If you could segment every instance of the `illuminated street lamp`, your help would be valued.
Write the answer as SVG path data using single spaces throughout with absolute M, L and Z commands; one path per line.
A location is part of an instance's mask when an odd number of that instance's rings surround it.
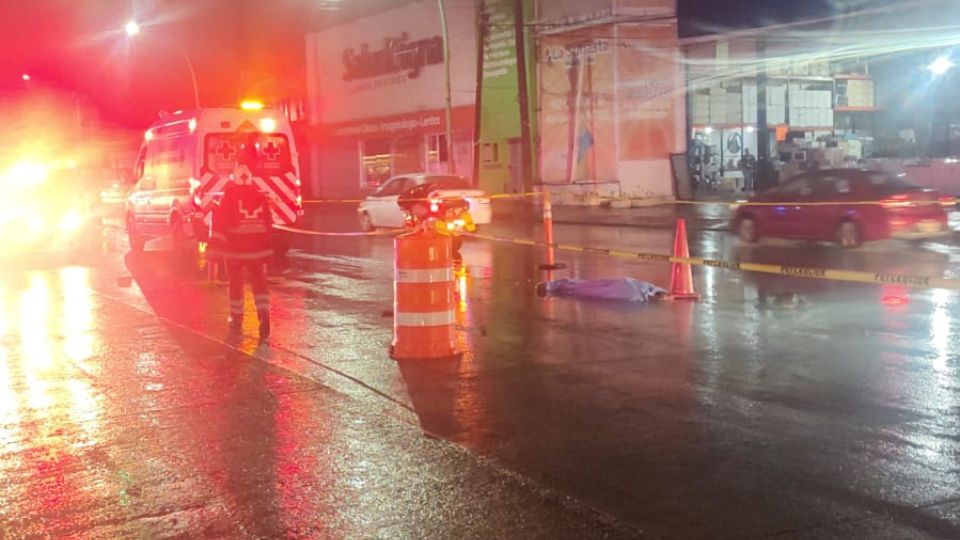
M 129 20 L 124 26 L 124 30 L 128 37 L 132 37 L 137 35 L 140 31 L 140 26 L 135 20 Z
M 187 65 L 191 79 L 194 97 L 194 102 L 195 108 L 199 109 L 200 107 L 199 89 L 195 70 L 192 62 L 186 51 L 181 48 L 180 51 Z M 136 21 L 130 20 L 125 24 L 123 28 L 128 37 L 132 38 L 138 35 L 140 32 L 141 27 Z
M 940 56 L 928 66 L 928 70 L 935 76 L 941 76 L 951 69 L 955 65 L 948 56 Z

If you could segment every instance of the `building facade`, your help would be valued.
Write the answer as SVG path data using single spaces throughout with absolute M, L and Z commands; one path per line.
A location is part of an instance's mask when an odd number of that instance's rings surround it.
M 677 31 L 675 0 L 541 0 L 538 11 L 537 34 L 540 175 L 543 182 L 556 192 L 589 195 L 594 194 L 625 197 L 674 196 L 674 186 L 671 156 L 685 153 L 686 146 L 685 129 L 684 83 Z
M 439 10 L 435 1 L 425 0 L 401 5 L 382 12 L 309 34 L 307 40 L 308 115 L 310 123 L 310 158 L 313 175 L 311 192 L 320 197 L 354 196 L 371 192 L 392 175 L 419 171 L 468 173 L 472 167 L 476 52 L 475 9 L 472 0 L 447 0 L 446 7 L 449 32 L 453 131 L 453 156 L 447 155 L 444 60 Z
M 311 33 L 307 39 L 307 74 L 311 195 L 322 197 L 351 197 L 370 192 L 391 175 L 420 171 L 456 173 L 470 178 L 489 193 L 517 192 L 542 183 L 557 192 L 627 196 L 670 196 L 674 192 L 670 156 L 685 153 L 685 107 L 674 0 L 528 0 L 521 3 L 524 50 L 518 53 L 515 0 L 445 0 L 450 42 L 453 154 L 447 156 L 443 51 L 437 2 L 425 0 L 400 4 L 390 9 Z M 524 58 L 527 75 L 531 178 L 523 178 L 518 59 Z
M 713 166 L 728 171 L 737 170 L 740 159 L 748 153 L 757 156 L 759 148 L 758 130 L 759 95 L 764 94 L 771 160 L 784 163 L 792 161 L 791 149 L 835 147 L 839 158 L 861 159 L 871 143 L 878 109 L 868 59 L 852 58 L 835 58 L 776 36 L 748 36 L 722 35 L 685 40 L 684 47 L 687 65 L 690 117 L 690 134 L 695 146 L 704 148 Z M 788 138 L 797 144 L 788 145 Z

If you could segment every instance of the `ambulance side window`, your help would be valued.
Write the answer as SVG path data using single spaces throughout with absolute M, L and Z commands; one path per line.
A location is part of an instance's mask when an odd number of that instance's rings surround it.
M 139 190 L 152 190 L 156 189 L 156 180 L 153 175 L 154 173 L 152 162 L 154 158 L 154 149 L 149 145 L 144 147 L 142 156 L 143 160 L 138 181 Z
M 186 137 L 172 137 L 161 142 L 161 152 L 158 160 L 163 172 L 161 176 L 161 189 L 183 189 L 189 187 L 189 180 L 191 173 L 191 163 L 187 156 L 187 148 L 190 140 Z
M 145 148 L 141 148 L 138 155 L 133 171 L 132 176 L 128 180 L 128 184 L 134 184 L 138 183 L 144 174 L 145 160 Z

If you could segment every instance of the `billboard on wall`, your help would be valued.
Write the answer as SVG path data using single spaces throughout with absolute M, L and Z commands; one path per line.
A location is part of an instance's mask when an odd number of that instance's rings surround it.
M 544 182 L 600 182 L 622 180 L 625 164 L 660 160 L 666 164 L 670 154 L 683 151 L 683 131 L 684 93 L 675 23 L 670 22 L 614 27 L 607 25 L 541 37 L 539 53 L 541 111 L 541 165 Z M 630 169 L 635 176 L 640 169 Z
M 482 0 L 482 13 L 487 14 L 488 30 L 483 42 L 482 123 L 482 138 L 499 138 L 518 137 L 520 132 L 519 110 L 517 100 L 518 87 L 517 68 L 517 53 L 514 26 L 514 2 L 510 0 Z
M 647 14 L 654 15 L 675 13 L 676 7 L 676 0 L 539 0 L 539 16 L 545 20 L 560 19 L 576 20 L 586 18 L 601 18 L 614 14 Z
M 539 50 L 541 115 L 540 119 L 541 141 L 541 173 L 543 180 L 547 183 L 613 180 L 617 177 L 615 134 L 614 45 L 609 27 L 600 27 L 596 29 L 542 37 Z
M 682 151 L 677 144 L 678 127 L 677 112 L 684 107 L 684 91 L 679 66 L 678 44 L 675 26 L 650 24 L 641 29 L 621 29 L 619 34 L 618 63 L 618 119 L 620 130 L 619 159 L 624 161 L 658 159 L 666 159 L 670 153 Z
M 307 41 L 310 45 L 311 77 L 312 123 L 337 123 L 358 119 L 394 115 L 408 112 L 442 108 L 446 98 L 443 50 L 439 12 L 435 1 L 424 0 L 408 4 L 316 33 Z M 476 35 L 473 0 L 445 0 L 450 41 L 450 56 L 452 96 L 454 106 L 473 105 L 475 94 L 476 57 Z

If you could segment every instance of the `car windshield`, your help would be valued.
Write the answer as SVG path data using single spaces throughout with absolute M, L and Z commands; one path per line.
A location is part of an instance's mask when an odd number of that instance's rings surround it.
M 886 193 L 907 192 L 920 190 L 920 188 L 906 181 L 904 177 L 897 176 L 889 173 L 877 172 L 872 172 L 868 176 L 871 185 Z
M 470 189 L 471 187 L 469 182 L 465 178 L 457 176 L 430 176 L 425 180 L 429 183 L 439 189 L 447 189 L 451 190 L 458 189 Z

